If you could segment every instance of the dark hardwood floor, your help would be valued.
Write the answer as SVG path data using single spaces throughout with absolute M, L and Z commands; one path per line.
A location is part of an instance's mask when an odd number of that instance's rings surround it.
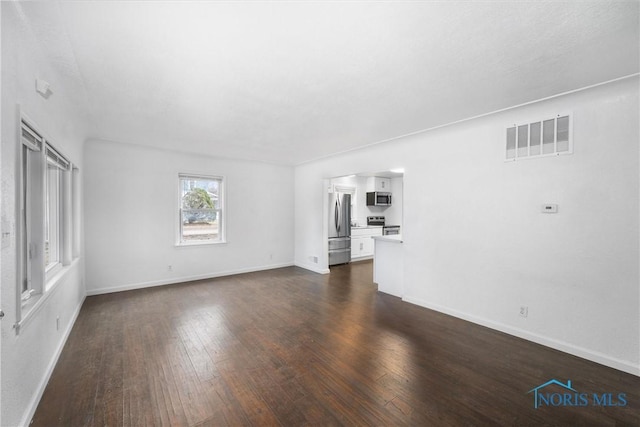
M 370 261 L 332 268 L 330 275 L 318 275 L 294 267 L 87 298 L 34 417 L 33 426 L 127 426 L 316 425 L 439 426 L 640 425 L 640 378 L 414 305 L 375 291 Z M 567 383 L 588 397 L 588 406 L 542 406 L 535 410 L 532 389 L 552 379 Z M 614 393 L 611 403 L 619 402 L 617 393 L 625 393 L 626 406 L 593 406 L 592 394 Z M 553 384 L 546 391 L 562 396 L 565 390 Z M 585 403 L 571 394 L 567 403 Z

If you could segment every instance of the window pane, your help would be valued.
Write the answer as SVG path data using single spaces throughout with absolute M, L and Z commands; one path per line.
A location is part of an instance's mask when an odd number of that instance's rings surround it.
M 189 209 L 212 208 L 219 209 L 219 180 L 211 179 L 189 178 L 181 178 L 182 200 L 182 209 Z
M 181 241 L 219 240 L 219 212 L 213 209 L 182 209 L 182 230 Z
M 46 185 L 45 226 L 45 264 L 48 268 L 58 263 L 60 259 L 59 253 L 60 239 L 59 233 L 60 231 L 60 169 L 53 165 L 47 164 Z
M 31 178 L 29 174 L 29 165 L 32 155 L 31 150 L 23 145 L 22 152 L 23 155 L 22 160 L 22 179 L 23 185 L 21 199 L 21 205 L 22 211 L 21 222 L 23 252 L 22 255 L 23 257 L 22 270 L 21 293 L 28 290 L 31 273 L 31 267 L 29 255 L 29 248 L 30 242 L 28 234 L 28 219 L 31 213 L 31 208 L 27 201 L 32 192 L 30 188 L 31 182 Z

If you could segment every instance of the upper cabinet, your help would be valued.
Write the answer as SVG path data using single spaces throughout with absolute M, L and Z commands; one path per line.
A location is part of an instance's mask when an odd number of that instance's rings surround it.
M 391 178 L 373 177 L 369 177 L 367 180 L 367 191 L 374 192 L 391 192 Z

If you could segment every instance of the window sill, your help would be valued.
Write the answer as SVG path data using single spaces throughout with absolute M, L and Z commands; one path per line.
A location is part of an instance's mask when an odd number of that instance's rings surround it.
M 179 242 L 174 245 L 177 247 L 197 247 L 206 246 L 219 245 L 223 245 L 227 244 L 227 240 L 221 240 L 217 241 L 206 241 L 184 242 Z
M 57 270 L 53 276 L 46 281 L 45 285 L 45 289 L 48 289 L 42 294 L 34 295 L 26 301 L 21 304 L 21 319 L 15 326 L 16 334 L 19 334 L 21 330 L 25 328 L 42 308 L 46 302 L 54 293 L 69 271 L 78 263 L 78 259 L 74 259 L 68 266 L 64 266 Z
M 56 262 L 56 263 L 46 267 L 45 270 L 45 293 L 48 292 L 59 279 L 58 276 L 62 271 L 64 267 L 61 262 Z

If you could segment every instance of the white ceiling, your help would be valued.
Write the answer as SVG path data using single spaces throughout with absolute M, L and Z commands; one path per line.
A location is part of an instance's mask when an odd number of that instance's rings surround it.
M 62 89 L 88 114 L 90 137 L 214 155 L 289 164 L 297 164 L 407 134 L 639 72 L 639 1 L 616 1 L 510 2 L 506 1 L 344 2 L 327 1 L 273 2 L 64 1 L 18 4 L 26 23 L 36 35 L 64 84 Z

